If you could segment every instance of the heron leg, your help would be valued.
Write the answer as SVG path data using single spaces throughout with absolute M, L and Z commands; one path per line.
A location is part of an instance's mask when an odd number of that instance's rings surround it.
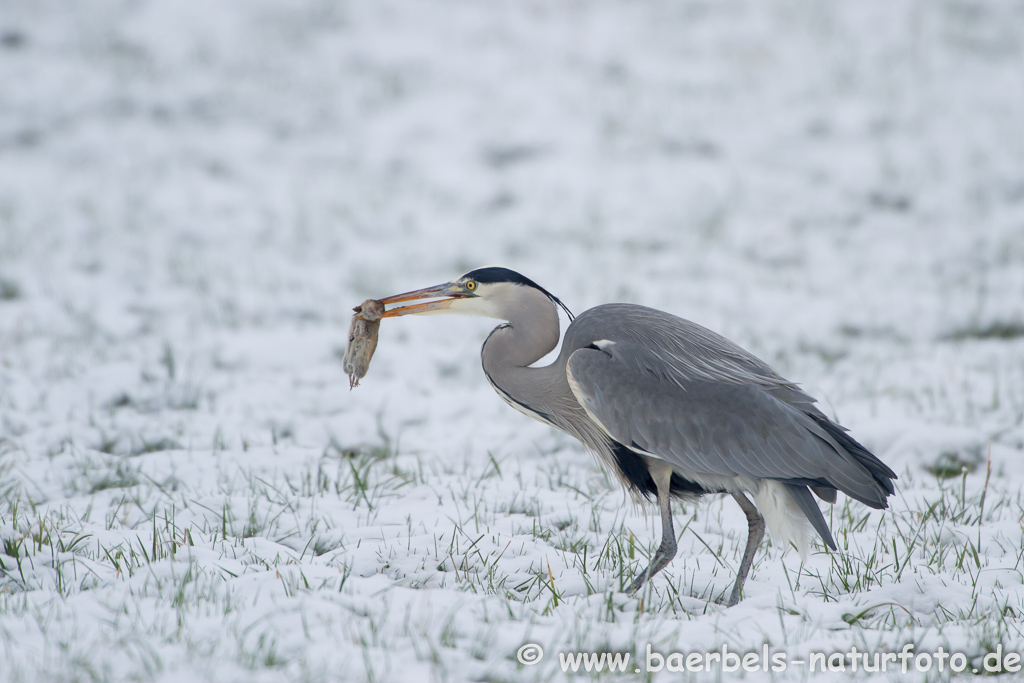
M 649 579 L 666 566 L 675 556 L 677 549 L 671 510 L 670 490 L 672 470 L 667 463 L 655 463 L 650 465 L 651 474 L 657 488 L 657 496 L 661 511 L 662 531 L 662 538 L 660 546 L 652 558 L 648 567 L 634 580 L 626 591 L 628 595 L 633 595 L 639 591 Z
M 746 547 L 737 576 L 735 584 L 728 603 L 729 608 L 739 602 L 742 589 L 752 564 L 754 555 L 763 538 L 765 530 L 765 523 L 764 519 L 752 502 L 748 499 L 743 492 L 731 494 L 743 510 L 746 516 L 748 524 L 748 537 Z

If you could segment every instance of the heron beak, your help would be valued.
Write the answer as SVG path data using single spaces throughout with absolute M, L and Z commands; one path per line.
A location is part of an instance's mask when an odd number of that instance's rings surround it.
M 457 285 L 448 283 L 379 299 L 384 305 L 424 299 L 438 299 L 429 302 L 395 308 L 386 311 L 382 317 L 393 317 L 442 311 L 449 308 L 454 301 L 472 296 L 460 289 Z

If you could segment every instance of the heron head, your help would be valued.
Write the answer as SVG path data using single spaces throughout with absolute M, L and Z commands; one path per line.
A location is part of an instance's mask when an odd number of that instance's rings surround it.
M 387 310 L 382 317 L 394 317 L 406 315 L 452 313 L 476 315 L 506 320 L 510 319 L 510 310 L 521 306 L 530 299 L 541 296 L 564 309 L 572 319 L 572 314 L 559 299 L 533 281 L 514 271 L 501 267 L 486 267 L 471 271 L 451 282 L 384 298 L 379 300 L 386 305 L 410 301 L 428 301 Z

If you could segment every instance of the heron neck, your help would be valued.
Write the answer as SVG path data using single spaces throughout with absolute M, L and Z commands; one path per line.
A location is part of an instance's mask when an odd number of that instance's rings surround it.
M 553 414 L 558 413 L 559 399 L 570 391 L 564 372 L 556 369 L 557 364 L 530 368 L 528 364 L 534 362 L 551 350 L 553 345 L 543 352 L 523 353 L 515 327 L 503 325 L 494 330 L 484 344 L 482 351 L 482 364 L 488 379 L 502 397 L 514 407 L 534 417 L 545 416 L 549 422 Z
M 530 292 L 530 296 L 517 297 L 516 306 L 505 308 L 502 316 L 509 322 L 494 329 L 485 342 L 481 352 L 483 368 L 489 379 L 501 392 L 521 405 L 533 407 L 542 412 L 552 409 L 552 403 L 568 389 L 564 373 L 553 366 L 534 368 L 530 366 L 555 348 L 559 339 L 559 324 L 557 311 L 553 303 L 540 292 Z
M 571 345 L 564 342 L 558 358 L 549 366 L 529 367 L 555 348 L 559 337 L 558 315 L 554 305 L 546 296 L 533 307 L 519 312 L 506 310 L 503 316 L 509 323 L 495 328 L 485 342 L 482 349 L 482 364 L 488 379 L 502 397 L 513 407 L 528 415 L 562 430 L 577 438 L 607 462 L 612 459 L 608 438 L 594 421 L 587 418 L 584 410 L 572 393 L 565 370 L 568 358 L 574 350 Z

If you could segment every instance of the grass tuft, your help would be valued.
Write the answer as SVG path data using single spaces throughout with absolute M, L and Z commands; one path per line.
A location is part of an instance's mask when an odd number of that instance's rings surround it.
M 945 341 L 991 340 L 1011 340 L 1024 337 L 1024 323 L 1013 321 L 996 321 L 985 326 L 971 325 L 957 329 L 945 335 L 941 339 Z

